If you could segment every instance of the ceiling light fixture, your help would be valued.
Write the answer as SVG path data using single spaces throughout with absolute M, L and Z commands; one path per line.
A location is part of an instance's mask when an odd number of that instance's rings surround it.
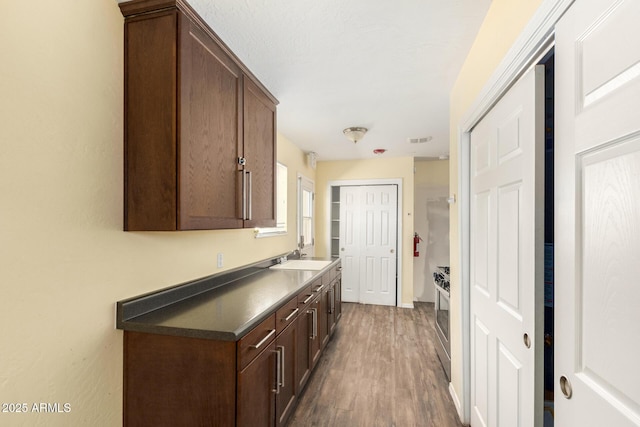
M 343 132 L 348 139 L 355 143 L 362 139 L 365 134 L 368 130 L 367 128 L 361 127 L 351 127 L 344 129 Z

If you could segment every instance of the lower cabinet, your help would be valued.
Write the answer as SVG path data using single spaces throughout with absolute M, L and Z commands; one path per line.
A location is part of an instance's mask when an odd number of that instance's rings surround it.
M 275 418 L 277 426 L 285 425 L 294 409 L 297 402 L 298 393 L 296 376 L 297 348 L 297 333 L 298 323 L 294 321 L 277 337 L 275 350 L 277 359 L 276 364 L 276 386 L 275 390 L 276 416 Z
M 297 404 L 298 399 L 319 359 L 339 316 L 339 273 L 336 281 L 335 274 L 329 286 L 318 279 L 265 319 L 237 342 L 223 341 L 126 331 L 124 335 L 124 408 L 123 425 L 128 426 L 149 426 L 210 425 L 250 427 L 263 426 L 285 426 Z M 337 270 L 333 269 L 327 273 L 333 275 Z
M 274 392 L 277 385 L 276 371 L 277 357 L 275 342 L 270 344 L 245 368 L 238 374 L 237 385 L 237 426 L 274 426 L 276 396 Z
M 296 334 L 297 338 L 296 347 L 296 392 L 299 393 L 304 389 L 311 373 L 311 341 L 313 338 L 313 329 L 312 325 L 314 316 L 311 308 L 304 308 L 297 320 L 297 325 Z

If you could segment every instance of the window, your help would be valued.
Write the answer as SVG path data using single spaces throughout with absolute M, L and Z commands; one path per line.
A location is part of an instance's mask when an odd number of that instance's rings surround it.
M 276 175 L 276 227 L 266 228 L 255 228 L 257 238 L 286 234 L 287 230 L 287 180 L 288 182 L 287 167 L 283 164 L 277 162 Z

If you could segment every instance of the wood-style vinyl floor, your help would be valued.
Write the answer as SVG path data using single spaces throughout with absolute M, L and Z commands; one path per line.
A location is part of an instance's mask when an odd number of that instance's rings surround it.
M 309 382 L 287 427 L 309 426 L 354 427 L 389 426 L 462 427 L 448 390 L 448 383 L 435 351 L 433 303 L 415 303 L 416 309 L 343 303 L 343 315 L 333 339 L 328 344 L 322 357 Z

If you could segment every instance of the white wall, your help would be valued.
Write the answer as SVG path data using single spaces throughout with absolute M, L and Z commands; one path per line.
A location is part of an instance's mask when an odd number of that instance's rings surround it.
M 449 266 L 449 206 L 447 202 L 449 191 L 449 160 L 415 161 L 414 230 L 424 240 L 419 243 L 419 256 L 413 258 L 414 301 L 427 302 L 434 302 L 434 296 L 433 273 L 438 266 Z
M 0 414 L 0 425 L 51 426 L 120 426 L 122 411 L 122 332 L 115 329 L 114 305 L 116 301 L 263 259 L 295 248 L 295 231 L 281 237 L 255 239 L 252 230 L 177 232 L 123 232 L 123 18 L 115 0 L 4 2 L 0 24 L 0 308 L 0 402 L 28 403 L 69 403 L 71 413 Z M 303 153 L 283 137 L 278 138 L 278 158 L 289 167 L 288 200 L 295 200 L 296 172 L 315 178 L 314 171 L 306 168 Z M 295 203 L 289 203 L 289 230 L 295 230 Z M 224 269 L 216 269 L 216 253 L 224 252 Z

